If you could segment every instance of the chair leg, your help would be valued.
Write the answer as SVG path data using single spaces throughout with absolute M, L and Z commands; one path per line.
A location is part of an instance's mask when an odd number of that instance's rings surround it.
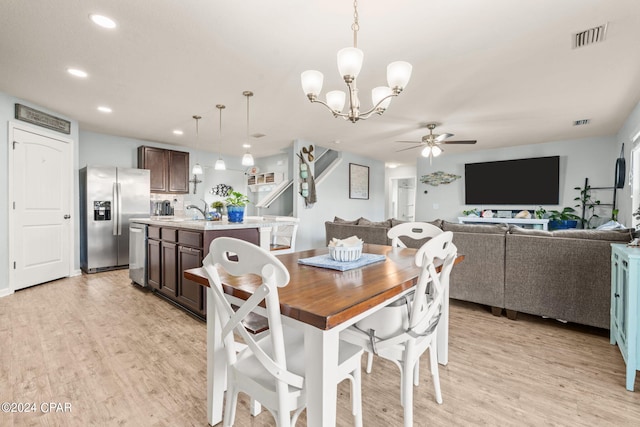
M 229 427 L 233 426 L 235 419 L 235 415 L 237 403 L 237 392 L 233 385 L 229 385 L 226 392 L 225 413 L 224 411 L 223 423 L 224 427 Z M 230 380 L 227 384 L 231 384 Z
M 419 372 L 420 362 L 419 358 L 416 362 L 414 369 L 414 375 L 413 382 L 414 386 L 418 386 L 419 384 Z
M 372 369 L 373 357 L 373 353 L 369 352 L 367 352 L 367 358 L 366 373 L 369 374 L 371 373 Z
M 412 367 L 405 363 L 404 368 L 402 372 L 401 387 L 401 399 L 404 409 L 404 427 L 413 427 L 413 371 Z
M 262 408 L 260 402 L 259 402 L 252 398 L 250 404 L 250 413 L 253 417 L 258 416 L 261 412 Z
M 360 366 L 352 372 L 352 377 L 351 381 L 352 385 L 351 395 L 352 403 L 352 412 L 355 418 L 355 427 L 363 427 L 362 406 L 361 371 Z
M 430 346 L 430 368 L 434 385 L 434 389 L 437 403 L 441 405 L 443 401 L 441 391 L 439 377 L 439 371 L 437 357 L 437 348 L 436 344 L 435 339 Z

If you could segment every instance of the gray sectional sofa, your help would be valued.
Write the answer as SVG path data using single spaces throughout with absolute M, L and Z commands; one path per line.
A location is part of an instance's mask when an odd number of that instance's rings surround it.
M 603 328 L 609 328 L 610 287 L 610 244 L 628 242 L 633 238 L 631 230 L 598 231 L 594 230 L 560 230 L 556 231 L 530 230 L 504 224 L 486 225 L 460 224 L 437 220 L 430 223 L 454 234 L 453 241 L 466 259 L 452 270 L 450 282 L 450 294 L 452 298 L 491 306 L 494 314 L 499 314 L 504 308 L 511 319 L 519 312 L 543 316 Z M 392 219 L 381 222 L 373 222 L 363 218 L 352 221 L 336 220 L 325 223 L 327 244 L 331 238 L 343 238 L 356 235 L 368 243 L 391 244 L 386 235 L 389 228 L 403 221 Z M 404 242 L 410 247 L 419 247 L 423 242 Z

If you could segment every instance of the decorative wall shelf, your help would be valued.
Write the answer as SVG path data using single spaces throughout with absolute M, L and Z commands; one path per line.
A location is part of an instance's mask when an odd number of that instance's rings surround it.
M 281 172 L 265 172 L 267 173 L 249 174 L 247 176 L 247 184 L 251 192 L 256 192 L 270 191 L 274 188 L 279 184 L 284 181 L 284 174 Z

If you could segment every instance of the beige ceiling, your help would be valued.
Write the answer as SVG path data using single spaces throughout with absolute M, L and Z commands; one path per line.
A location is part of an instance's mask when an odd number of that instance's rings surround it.
M 314 68 L 325 73 L 324 91 L 344 88 L 336 67 L 336 51 L 351 44 L 352 3 L 346 0 L 253 0 L 233 1 L 211 0 L 1 0 L 0 5 L 0 90 L 76 119 L 84 130 L 192 147 L 196 146 L 194 114 L 201 114 L 199 149 L 219 150 L 217 103 L 227 104 L 223 116 L 223 154 L 241 155 L 246 133 L 246 101 L 241 92 L 252 89 L 250 134 L 263 133 L 264 137 L 250 139 L 255 156 L 273 155 L 299 137 L 329 147 L 339 140 L 338 149 L 390 162 L 413 165 L 420 150 L 395 152 L 406 147 L 393 141 L 421 139 L 427 122 L 440 122 L 437 131 L 456 134 L 452 139 L 477 139 L 476 146 L 447 146 L 447 153 L 615 134 L 640 98 L 640 0 L 359 0 L 359 45 L 366 57 L 358 82 L 364 108 L 370 106 L 370 88 L 386 84 L 386 64 L 399 59 L 413 63 L 413 76 L 404 93 L 393 100 L 386 114 L 353 124 L 333 117 L 323 106 L 309 104 L 301 89 L 300 72 Z M 607 40 L 599 44 L 572 50 L 572 34 L 608 22 Z M 100 29 L 87 18 L 90 13 L 102 13 L 118 21 L 116 30 Z M 82 81 L 66 73 L 69 67 L 83 68 L 90 76 Z M 114 111 L 108 116 L 95 110 L 98 105 L 109 105 Z M 573 127 L 573 120 L 591 119 L 589 126 Z M 171 132 L 178 127 L 186 132 L 180 138 Z

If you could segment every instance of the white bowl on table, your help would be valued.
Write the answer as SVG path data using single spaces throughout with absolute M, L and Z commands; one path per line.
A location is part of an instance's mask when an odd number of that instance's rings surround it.
M 330 256 L 333 260 L 341 262 L 346 262 L 355 261 L 359 259 L 362 255 L 363 245 L 362 244 L 355 246 L 328 246 Z

